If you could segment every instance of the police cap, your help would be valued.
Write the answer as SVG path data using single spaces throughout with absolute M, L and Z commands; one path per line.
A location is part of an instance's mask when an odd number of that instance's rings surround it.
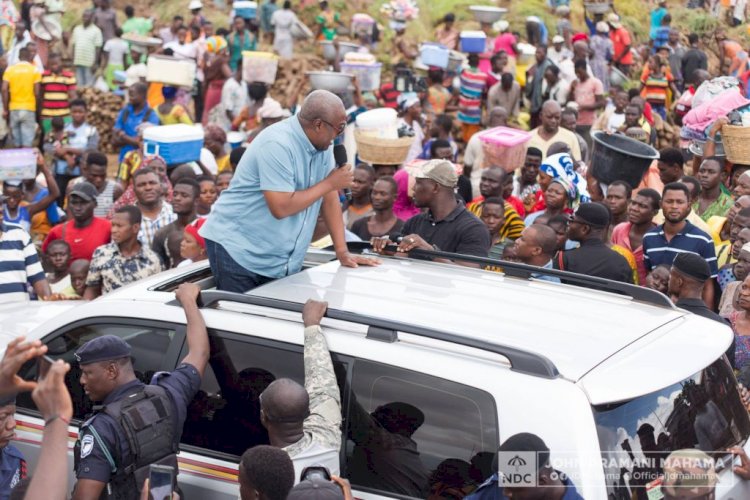
M 119 337 L 112 335 L 105 335 L 91 340 L 82 346 L 75 354 L 76 359 L 80 365 L 84 365 L 103 361 L 107 361 L 131 356 L 131 346 Z

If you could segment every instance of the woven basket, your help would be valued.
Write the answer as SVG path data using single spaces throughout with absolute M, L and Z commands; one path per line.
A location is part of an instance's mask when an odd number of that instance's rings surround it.
M 727 159 L 734 164 L 746 164 L 750 163 L 750 127 L 746 127 L 730 125 L 724 125 L 721 130 L 721 136 Z
M 361 161 L 371 164 L 382 165 L 400 165 L 405 162 L 410 148 L 414 140 L 414 137 L 404 137 L 396 139 L 385 139 L 367 136 L 362 134 L 359 130 L 355 130 L 355 139 L 357 146 L 357 153 Z

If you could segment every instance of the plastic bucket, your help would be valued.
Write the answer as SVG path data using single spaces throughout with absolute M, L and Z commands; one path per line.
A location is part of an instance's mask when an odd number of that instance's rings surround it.
M 232 150 L 236 148 L 240 147 L 246 138 L 246 134 L 242 132 L 235 131 L 227 132 L 227 142 Z
M 653 161 L 659 158 L 659 152 L 650 146 L 620 134 L 607 134 L 600 131 L 596 131 L 591 133 L 593 140 L 592 163 L 592 172 L 594 177 L 602 183 L 609 184 L 617 180 L 626 181 L 631 187 L 636 188 Z

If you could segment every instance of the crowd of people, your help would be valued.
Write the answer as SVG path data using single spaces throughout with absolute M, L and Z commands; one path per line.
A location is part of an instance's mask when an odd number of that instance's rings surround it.
M 233 10 L 224 26 L 214 26 L 197 0 L 168 22 L 139 16 L 132 5 L 117 13 L 107 0 L 96 0 L 74 28 L 51 40 L 28 28 L 57 11 L 24 0 L 19 11 L 11 0 L 0 0 L 0 31 L 2 86 L 0 137 L 11 148 L 35 148 L 36 177 L 2 182 L 0 239 L 0 303 L 30 300 L 90 300 L 168 269 L 208 260 L 218 289 L 240 293 L 300 271 L 309 247 L 332 249 L 343 267 L 379 266 L 381 255 L 411 256 L 498 272 L 510 261 L 535 266 L 534 279 L 566 282 L 559 270 L 650 288 L 666 295 L 679 307 L 730 326 L 736 337 L 727 355 L 737 373 L 750 368 L 750 163 L 729 162 L 719 144 L 726 117 L 712 116 L 701 141 L 683 128 L 698 90 L 720 77 L 732 78 L 744 96 L 750 95 L 750 60 L 741 40 L 732 39 L 730 28 L 744 23 L 746 2 L 688 2 L 686 6 L 727 22 L 713 33 L 688 33 L 676 26 L 665 0 L 649 3 L 649 37 L 637 40 L 613 3 L 606 14 L 583 13 L 585 24 L 575 27 L 567 0 L 551 0 L 546 18 L 527 17 L 521 34 L 513 17 L 479 25 L 486 37 L 485 51 L 463 53 L 459 69 L 430 66 L 420 78 L 420 52 L 403 18 L 350 34 L 362 53 L 390 50 L 392 67 L 375 91 L 362 91 L 356 77 L 346 92 L 317 89 L 303 97 L 299 84 L 281 100 L 270 98 L 270 84 L 244 81 L 243 52 L 269 50 L 286 60 L 310 48 L 292 35 L 299 20 L 291 2 L 262 1 L 255 19 Z M 241 457 L 241 498 L 310 498 L 306 489 L 332 488 L 332 494 L 350 499 L 351 489 L 339 474 L 341 400 L 320 323 L 326 304 L 311 302 L 305 306 L 305 373 L 314 375 L 303 385 L 279 379 L 265 389 L 260 411 L 272 445 L 253 447 Z M 107 403 L 139 390 L 167 404 L 179 418 L 166 424 L 178 443 L 186 407 L 198 389 L 209 350 L 195 286 L 183 285 L 176 294 L 187 315 L 190 354 L 170 377 L 155 377 L 150 390 L 133 378 L 127 342 L 107 336 L 91 341 L 77 353 L 90 398 Z M 37 467 L 65 493 L 65 431 L 56 422 L 69 422 L 72 412 L 63 380 L 67 367 L 58 361 L 37 385 L 13 377 L 24 362 L 46 351 L 38 342 L 10 343 L 0 368 L 0 418 L 11 423 L 15 391 L 30 390 L 45 419 L 45 449 Z M 73 499 L 97 498 L 108 484 L 133 490 L 130 479 L 111 474 L 104 451 L 119 449 L 111 418 L 95 417 L 82 427 Z M 396 109 L 400 136 L 413 138 L 402 161 L 363 161 L 354 141 L 357 116 L 376 108 Z M 621 135 L 655 148 L 658 155 L 639 181 L 597 179 L 597 134 Z M 151 126 L 200 125 L 204 138 L 199 160 L 174 165 L 146 150 L 143 135 Z M 482 132 L 500 127 L 529 132 L 518 169 L 497 161 L 482 142 Z M 191 89 L 147 80 L 147 60 L 156 55 L 194 62 L 197 76 Z M 340 70 L 343 16 L 324 0 L 313 22 L 315 40 L 332 41 L 337 55 L 331 69 Z M 93 86 L 124 97 L 111 132 L 93 126 L 95 109 L 82 91 Z M 448 12 L 439 21 L 433 39 L 456 54 L 461 50 L 461 17 Z M 557 498 L 578 498 L 575 487 L 544 462 L 537 478 Z M 502 498 L 497 473 L 484 484 L 450 497 L 434 493 L 428 498 Z M 500 449 L 551 453 L 539 436 L 521 434 L 507 438 Z M 19 483 L 29 488 L 25 498 L 52 498 L 42 482 L 22 481 L 27 471 L 19 465 L 0 496 Z M 739 449 L 743 461 L 736 473 L 750 479 L 750 463 Z M 348 243 L 369 242 L 369 252 L 355 253 Z M 330 474 L 327 478 L 305 467 L 322 463 Z M 241 133 L 242 145 L 228 143 L 231 133 Z M 3 459 L 11 462 L 16 452 L 5 446 Z M 714 45 L 719 65 L 708 64 Z

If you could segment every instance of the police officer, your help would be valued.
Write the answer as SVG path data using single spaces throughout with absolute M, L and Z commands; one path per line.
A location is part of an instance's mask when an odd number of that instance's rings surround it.
M 80 382 L 90 399 L 101 404 L 94 407 L 94 414 L 82 424 L 75 452 L 77 482 L 73 494 L 73 500 L 93 500 L 101 498 L 124 499 L 137 499 L 150 462 L 174 466 L 176 474 L 176 455 L 188 405 L 199 389 L 210 351 L 205 323 L 197 305 L 200 288 L 193 284 L 182 284 L 175 293 L 187 316 L 187 340 L 189 352 L 177 369 L 169 373 L 157 373 L 148 387 L 136 378 L 131 359 L 131 346 L 117 336 L 107 335 L 89 341 L 75 353 L 81 368 Z M 132 450 L 129 443 L 135 443 L 136 450 Z
M 0 500 L 7 500 L 12 490 L 21 480 L 25 478 L 27 473 L 26 462 L 21 452 L 14 446 L 9 443 L 15 436 L 16 423 L 14 416 L 16 408 L 15 395 L 0 398 Z

